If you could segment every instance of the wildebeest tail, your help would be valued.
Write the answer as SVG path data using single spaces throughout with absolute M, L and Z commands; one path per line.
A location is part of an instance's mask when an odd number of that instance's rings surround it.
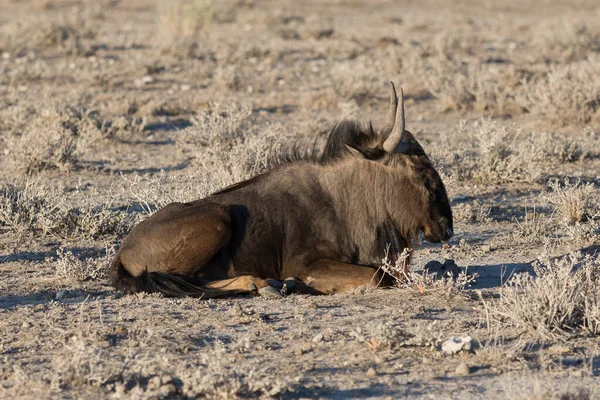
M 192 277 L 162 272 L 153 272 L 143 271 L 140 275 L 136 276 L 131 275 L 123 265 L 117 256 L 110 268 L 110 275 L 113 286 L 117 289 L 121 289 L 128 293 L 136 293 L 140 292 L 153 293 L 161 293 L 168 297 L 194 297 L 209 298 L 232 295 L 240 293 L 240 291 L 234 290 L 224 290 L 207 287 Z

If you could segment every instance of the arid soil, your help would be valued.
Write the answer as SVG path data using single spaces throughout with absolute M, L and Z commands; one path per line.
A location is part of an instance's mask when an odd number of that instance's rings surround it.
M 600 4 L 584 0 L 420 1 L 290 1 L 228 0 L 120 1 L 0 0 L 0 331 L 0 398 L 286 398 L 599 399 L 600 395 L 600 31 Z M 110 288 L 107 275 L 109 260 L 131 227 L 169 202 L 193 200 L 270 168 L 273 154 L 286 151 L 290 143 L 322 144 L 311 139 L 346 117 L 381 127 L 386 114 L 389 80 L 405 88 L 407 127 L 423 145 L 446 184 L 454 215 L 455 236 L 446 244 L 423 243 L 414 250 L 410 281 L 388 289 L 361 288 L 352 293 L 314 297 L 294 294 L 284 298 L 172 299 L 154 295 L 125 295 Z M 444 344 L 450 337 L 468 337 L 469 348 L 446 355 Z

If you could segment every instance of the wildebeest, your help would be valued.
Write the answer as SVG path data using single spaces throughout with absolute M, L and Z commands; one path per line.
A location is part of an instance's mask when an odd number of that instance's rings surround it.
M 258 292 L 263 293 L 293 286 L 303 292 L 319 294 L 344 292 L 362 285 L 388 285 L 392 279 L 377 268 L 388 248 L 392 258 L 397 257 L 422 232 L 427 241 L 436 242 L 448 240 L 453 234 L 452 212 L 443 183 L 421 146 L 405 127 L 403 91 L 398 99 L 395 88 L 391 82 L 388 118 L 381 133 L 355 122 L 342 121 L 329 132 L 324 150 L 318 159 L 289 162 L 248 180 L 233 185 L 202 199 L 188 203 L 171 203 L 135 227 L 123 242 L 110 267 L 110 275 L 114 286 L 127 292 L 160 292 L 168 296 L 194 296 L 207 298 L 241 293 Z M 280 282 L 287 277 L 295 277 L 293 281 Z

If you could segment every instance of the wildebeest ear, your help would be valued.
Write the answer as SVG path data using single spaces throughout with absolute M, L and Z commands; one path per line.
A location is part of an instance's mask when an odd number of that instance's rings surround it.
M 353 154 L 359 154 L 366 159 L 371 160 L 378 160 L 382 158 L 385 154 L 385 150 L 379 147 L 373 148 L 366 147 L 362 146 L 345 143 L 346 148 Z
M 412 155 L 423 155 L 425 154 L 424 150 L 420 144 L 409 131 L 404 131 L 404 140 L 400 143 L 399 147 L 405 148 L 404 151 L 400 150 L 399 152 Z

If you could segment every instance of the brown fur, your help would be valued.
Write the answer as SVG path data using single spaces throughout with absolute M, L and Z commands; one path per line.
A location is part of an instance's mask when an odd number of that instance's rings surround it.
M 145 291 L 160 292 L 170 296 L 190 295 L 208 297 L 248 292 L 264 287 L 267 278 L 279 280 L 294 276 L 310 286 L 304 291 L 319 293 L 335 293 L 349 290 L 361 285 L 390 284 L 390 278 L 377 273 L 376 267 L 391 244 L 391 257 L 397 257 L 422 231 L 427 240 L 435 242 L 448 239 L 452 234 L 452 214 L 443 183 L 420 145 L 408 131 L 402 130 L 402 141 L 385 145 L 403 152 L 387 153 L 383 148 L 389 132 L 377 134 L 371 126 L 365 128 L 353 122 L 343 122 L 335 127 L 329 136 L 324 152 L 319 159 L 292 160 L 250 180 L 232 186 L 205 198 L 186 204 L 172 203 L 135 227 L 125 240 L 111 265 L 111 277 L 114 285 L 129 292 Z M 404 124 L 402 107 L 402 128 Z

